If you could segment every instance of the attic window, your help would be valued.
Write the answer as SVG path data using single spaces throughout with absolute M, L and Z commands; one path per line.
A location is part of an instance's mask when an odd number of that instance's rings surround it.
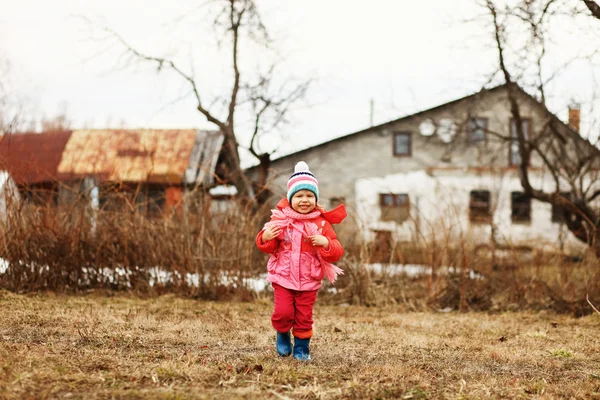
M 488 128 L 488 118 L 473 117 L 475 118 L 470 118 L 467 126 L 468 134 L 468 138 L 471 143 L 486 141 L 486 136 Z
M 527 196 L 522 192 L 511 192 L 511 220 L 514 222 L 531 222 L 531 198 Z
M 510 124 L 511 140 L 509 148 L 509 166 L 517 166 L 521 164 L 521 156 L 519 150 L 519 143 L 518 139 L 517 126 L 515 120 L 511 118 Z M 525 140 L 529 140 L 529 135 L 530 123 L 529 119 L 525 118 L 521 120 L 521 124 Z
M 409 132 L 394 132 L 394 156 L 412 156 L 412 134 Z
M 400 194 L 385 193 L 380 195 L 381 221 L 394 221 L 398 223 L 402 223 L 408 219 L 410 215 L 410 204 L 409 195 L 404 193 Z
M 486 222 L 490 222 L 491 218 L 490 196 L 490 192 L 486 190 L 474 190 L 470 192 L 469 211 L 469 221 L 477 223 Z

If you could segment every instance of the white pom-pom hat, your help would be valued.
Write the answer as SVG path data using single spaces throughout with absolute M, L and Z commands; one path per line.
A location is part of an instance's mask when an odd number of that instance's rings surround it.
M 319 196 L 318 191 L 318 182 L 314 175 L 310 172 L 309 167 L 306 162 L 300 161 L 295 165 L 294 172 L 288 181 L 287 187 L 288 189 L 287 194 L 287 198 L 290 202 L 294 194 L 300 190 L 309 190 L 313 192 L 317 200 Z

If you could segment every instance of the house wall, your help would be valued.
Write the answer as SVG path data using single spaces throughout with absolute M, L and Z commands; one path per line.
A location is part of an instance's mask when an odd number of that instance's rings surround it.
M 383 227 L 373 223 L 381 213 L 374 205 L 379 202 L 379 193 L 404 191 L 417 196 L 416 200 L 422 204 L 420 211 L 421 217 L 434 217 L 440 200 L 457 203 L 459 214 L 467 212 L 470 188 L 490 186 L 502 176 L 498 197 L 498 213 L 493 217 L 508 240 L 526 240 L 541 237 L 548 241 L 555 241 L 558 236 L 563 235 L 560 227 L 552 224 L 549 215 L 550 205 L 533 202 L 532 207 L 532 222 L 528 224 L 512 224 L 510 218 L 510 191 L 522 191 L 517 175 L 517 168 L 509 165 L 509 145 L 505 138 L 509 137 L 511 116 L 507 94 L 503 88 L 492 90 L 393 122 L 340 138 L 272 162 L 272 187 L 277 197 L 285 195 L 286 184 L 296 162 L 305 160 L 319 181 L 320 198 L 318 203 L 331 208 L 330 199 L 334 197 L 343 198 L 352 220 L 359 225 L 366 223 L 372 230 Z M 550 119 L 532 98 L 519 94 L 520 110 L 523 118 L 528 118 L 530 122 L 530 135 L 538 135 Z M 427 119 L 437 123 L 444 119 L 452 119 L 457 127 L 456 137 L 449 144 L 438 135 L 424 136 L 419 133 L 419 125 Z M 488 118 L 488 131 L 486 142 L 474 143 L 469 141 L 466 128 L 469 117 Z M 410 132 L 412 136 L 412 156 L 395 156 L 393 152 L 394 132 Z M 433 170 L 436 184 L 429 182 L 427 190 L 420 188 L 418 179 L 405 187 L 396 177 L 424 177 Z M 534 153 L 530 163 L 532 174 L 541 173 L 542 162 Z M 485 237 L 486 232 L 475 232 L 485 228 L 472 227 L 460 218 L 463 227 L 477 233 L 477 237 Z M 388 175 L 395 185 L 388 184 Z
M 448 233 L 456 237 L 460 235 L 470 243 L 483 243 L 490 242 L 493 224 L 496 228 L 494 238 L 497 244 L 512 245 L 532 244 L 554 248 L 575 249 L 586 247 L 574 237 L 563 224 L 552 221 L 552 205 L 534 200 L 531 201 L 531 219 L 527 221 L 511 221 L 511 192 L 520 192 L 522 189 L 519 178 L 515 171 L 496 172 L 477 172 L 457 169 L 452 171 L 448 170 L 417 171 L 357 180 L 355 188 L 357 204 L 357 218 L 366 234 L 367 239 L 374 239 L 374 231 L 391 231 L 397 240 L 408 241 L 421 237 L 431 238 L 435 235 L 439 240 Z M 379 201 L 379 193 L 386 192 L 409 194 L 411 218 L 401 223 L 380 220 L 381 212 Z M 469 204 L 471 190 L 488 190 L 491 195 L 491 209 L 492 219 L 488 222 L 472 222 L 469 218 Z M 533 185 L 551 190 L 553 183 L 548 175 L 533 173 L 530 178 Z
M 272 162 L 272 185 L 277 195 L 285 194 L 286 184 L 296 162 L 303 160 L 307 162 L 319 181 L 322 205 L 329 206 L 328 199 L 332 197 L 343 197 L 349 209 L 355 209 L 355 182 L 359 179 L 430 168 L 481 167 L 485 168 L 502 167 L 507 168 L 509 155 L 507 143 L 488 134 L 487 142 L 474 145 L 468 143 L 466 136 L 466 121 L 468 115 L 488 118 L 489 123 L 488 130 L 507 136 L 511 119 L 506 94 L 502 91 L 487 92 L 482 98 L 471 99 L 410 117 L 392 124 L 380 126 L 321 145 Z M 456 140 L 450 144 L 444 142 L 436 135 L 425 137 L 419 134 L 419 124 L 428 118 L 436 122 L 449 117 L 457 123 L 459 130 Z M 394 156 L 393 151 L 394 132 L 412 132 L 412 155 L 408 157 Z M 532 119 L 532 126 L 542 126 L 544 120 L 529 102 L 524 98 L 521 105 L 523 115 Z M 539 160 L 533 158 L 532 165 L 540 165 Z

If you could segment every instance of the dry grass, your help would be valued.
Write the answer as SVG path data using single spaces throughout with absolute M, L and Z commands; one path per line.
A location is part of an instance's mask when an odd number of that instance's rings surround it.
M 269 299 L 252 303 L 219 303 L 177 298 L 170 295 L 145 299 L 139 297 L 92 294 L 85 296 L 43 295 L 19 295 L 0 290 L 0 398 L 86 398 L 229 398 L 315 399 L 320 398 L 400 398 L 409 399 L 462 398 L 568 398 L 587 399 L 600 397 L 600 341 L 598 337 L 599 315 L 593 314 L 579 319 L 545 312 L 469 313 L 403 313 L 394 308 L 372 308 L 316 305 L 316 332 L 312 345 L 313 361 L 306 364 L 276 357 L 274 349 L 274 332 L 270 325 L 271 303 Z

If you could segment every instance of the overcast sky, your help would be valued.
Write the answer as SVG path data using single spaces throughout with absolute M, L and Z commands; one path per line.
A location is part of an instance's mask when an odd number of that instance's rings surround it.
M 262 143 L 265 147 L 278 145 L 281 152 L 293 151 L 368 127 L 370 120 L 370 100 L 374 102 L 373 123 L 385 122 L 477 91 L 493 71 L 496 54 L 484 44 L 489 38 L 480 24 L 467 24 L 462 21 L 481 12 L 473 0 L 432 0 L 427 2 L 402 0 L 372 0 L 368 2 L 350 2 L 346 0 L 305 0 L 301 1 L 261 0 L 258 4 L 281 61 L 280 76 L 314 80 L 305 99 L 290 116 L 290 122 L 277 135 Z M 158 72 L 150 65 L 131 64 L 119 46 L 101 34 L 101 27 L 108 26 L 141 51 L 147 54 L 172 58 L 185 70 L 195 75 L 204 99 L 212 99 L 229 91 L 229 59 L 216 47 L 216 37 L 210 25 L 211 14 L 201 1 L 121 0 L 67 0 L 55 1 L 33 0 L 0 0 L 0 51 L 10 62 L 10 88 L 27 101 L 30 112 L 38 117 L 55 115 L 65 106 L 74 127 L 93 127 L 214 128 L 195 108 L 196 104 L 184 82 L 172 73 Z M 572 99 L 584 103 L 590 96 L 590 74 L 584 67 L 574 65 L 553 84 L 549 107 L 562 118 L 566 118 L 566 106 Z M 266 57 L 253 49 L 241 53 L 241 61 L 246 69 L 265 64 Z M 556 43 L 556 55 L 574 51 L 573 35 Z M 241 115 L 239 122 L 243 141 L 248 130 L 247 116 Z

